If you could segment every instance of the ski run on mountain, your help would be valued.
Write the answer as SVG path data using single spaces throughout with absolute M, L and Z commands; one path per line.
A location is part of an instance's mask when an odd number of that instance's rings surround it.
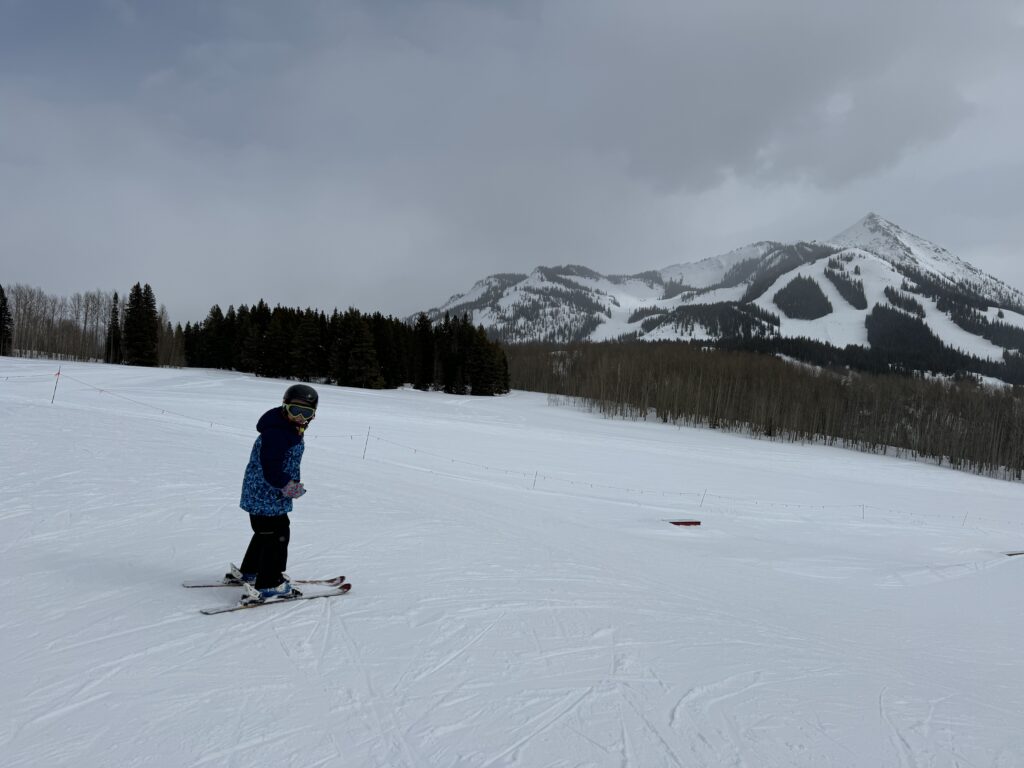
M 280 401 L 285 382 L 205 369 L 155 369 L 0 357 L 4 612 L 0 618 L 0 762 L 5 768 L 245 766 L 370 768 L 607 766 L 996 767 L 1024 766 L 1023 590 L 1024 550 L 1024 486 L 916 462 L 820 445 L 772 442 L 720 431 L 600 417 L 537 393 L 474 398 L 405 389 L 378 391 L 322 386 L 317 418 L 308 431 L 301 478 L 309 492 L 294 505 L 288 571 L 299 577 L 345 573 L 359 587 L 343 598 L 306 600 L 209 617 L 199 610 L 236 599 L 233 589 L 182 589 L 182 581 L 215 580 L 242 555 L 252 530 L 237 502 L 257 416 Z

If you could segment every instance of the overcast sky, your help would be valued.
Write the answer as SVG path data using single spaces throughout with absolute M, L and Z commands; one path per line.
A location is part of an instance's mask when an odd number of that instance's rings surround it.
M 489 274 L 576 262 L 606 273 L 630 273 L 713 256 L 756 240 L 827 239 L 872 210 L 1020 288 L 1024 284 L 1024 0 L 799 0 L 696 2 L 640 0 L 278 2 L 274 0 L 0 0 L 0 284 L 26 283 L 60 296 L 95 289 L 126 291 L 136 282 L 149 282 L 174 322 L 200 321 L 213 304 L 272 303 L 405 314 L 436 306 Z

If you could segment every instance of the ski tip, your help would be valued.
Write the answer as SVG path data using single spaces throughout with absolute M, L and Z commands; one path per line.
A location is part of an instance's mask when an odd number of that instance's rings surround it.
M 287 599 L 279 599 L 247 604 L 237 603 L 230 605 L 200 609 L 200 613 L 207 615 L 212 615 L 273 605 L 277 605 L 314 599 L 334 597 L 347 594 L 351 589 L 351 584 L 347 582 L 327 592 L 317 592 L 310 594 L 300 594 L 295 597 Z

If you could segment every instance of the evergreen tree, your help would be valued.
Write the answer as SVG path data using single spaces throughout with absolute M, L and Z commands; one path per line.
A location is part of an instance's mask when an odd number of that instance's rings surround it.
M 472 395 L 494 395 L 497 383 L 497 367 L 493 352 L 482 328 L 479 328 L 473 342 L 469 355 L 468 366 L 468 373 Z
M 403 363 L 404 353 L 400 340 L 399 325 L 390 317 L 386 318 L 378 311 L 368 321 L 373 338 L 374 348 L 384 382 L 383 387 L 388 388 L 399 387 L 407 381 Z
M 13 329 L 12 318 L 9 308 L 7 299 L 2 287 L 0 285 L 0 355 L 9 355 L 12 351 L 12 333 Z
M 252 327 L 251 314 L 248 306 L 243 304 L 237 309 L 234 331 L 233 365 L 235 370 L 251 372 L 252 368 L 247 367 L 245 348 Z
M 217 366 L 228 370 L 237 370 L 239 354 L 237 345 L 239 323 L 238 314 L 233 305 L 229 305 L 228 310 L 224 317 L 221 336 L 220 358 Z
M 192 367 L 202 367 L 201 356 L 199 352 L 198 347 L 200 340 L 200 333 L 199 326 L 192 326 L 191 322 L 186 322 L 183 332 L 183 348 L 186 365 Z
M 374 340 L 369 325 L 363 318 L 359 317 L 354 321 L 353 328 L 352 344 L 348 354 L 348 362 L 347 369 L 349 386 L 377 389 L 383 388 L 384 383 L 374 344 Z
M 355 341 L 356 331 L 356 321 L 360 316 L 357 310 L 351 308 L 341 315 L 336 309 L 330 321 L 330 333 L 332 340 L 329 361 L 330 378 L 340 386 L 351 386 L 349 371 L 350 353 Z
M 429 317 L 424 313 L 420 313 L 414 327 L 414 373 L 413 384 L 416 389 L 425 391 L 430 389 L 434 381 L 435 361 L 435 341 L 433 327 Z
M 329 372 L 329 359 L 330 345 L 329 322 L 325 313 L 321 311 L 315 311 L 317 342 L 313 361 L 314 365 L 315 375 L 318 379 L 327 379 Z
M 173 344 L 172 365 L 176 367 L 181 367 L 185 365 L 184 340 L 184 332 L 179 322 L 175 327 L 173 337 Z
M 223 337 L 224 315 L 219 305 L 215 304 L 211 308 L 201 327 L 201 332 L 197 339 L 196 350 L 200 367 L 213 368 L 223 368 L 222 362 L 224 358 L 225 348 Z
M 308 381 L 317 376 L 319 366 L 318 361 L 320 354 L 320 332 L 317 314 L 311 310 L 307 310 L 293 335 L 290 346 L 291 356 L 291 375 L 303 381 Z
M 130 291 L 124 315 L 124 335 L 123 340 L 124 356 L 123 361 L 130 365 L 141 365 L 144 357 L 145 339 L 145 330 L 143 317 L 143 308 L 142 287 L 140 283 L 136 283 Z
M 435 335 L 435 343 L 436 355 L 440 370 L 439 380 L 435 375 L 435 383 L 439 383 L 444 392 L 450 394 L 465 394 L 465 383 L 460 356 L 460 322 L 458 318 L 452 320 L 447 311 Z
M 148 366 L 156 366 L 158 362 L 159 317 L 156 307 L 155 297 L 150 286 L 137 283 L 131 289 L 124 317 L 124 330 L 123 334 L 124 362 L 131 365 Z
M 265 301 L 261 300 L 248 312 L 248 325 L 244 335 L 241 339 L 241 349 L 239 363 L 239 370 L 266 376 L 264 341 L 271 321 L 271 312 Z
M 160 331 L 160 319 L 154 292 L 148 283 L 143 285 L 142 298 L 142 328 L 144 332 L 144 365 L 155 366 L 159 365 L 159 358 L 158 351 Z
M 262 360 L 260 374 L 274 378 L 288 378 L 291 374 L 291 362 L 290 348 L 292 341 L 292 337 L 287 328 L 284 313 L 278 308 L 274 309 L 262 346 Z

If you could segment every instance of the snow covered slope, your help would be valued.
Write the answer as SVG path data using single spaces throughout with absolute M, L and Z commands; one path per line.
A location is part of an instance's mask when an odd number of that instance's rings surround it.
M 673 265 L 660 270 L 661 277 L 666 281 L 672 281 L 697 289 L 707 289 L 722 283 L 729 271 L 746 262 L 758 261 L 781 244 L 772 242 L 763 242 L 749 245 L 732 251 L 724 255 L 708 258 L 695 263 Z
M 508 342 L 637 339 L 716 339 L 751 331 L 756 335 L 806 338 L 835 344 L 869 346 L 865 320 L 876 306 L 894 307 L 885 289 L 913 297 L 923 309 L 922 322 L 948 347 L 989 360 L 1001 360 L 1004 351 L 1024 347 L 1024 336 L 987 334 L 954 321 L 956 310 L 949 301 L 981 313 L 989 321 L 1024 328 L 1024 294 L 930 242 L 872 213 L 827 242 L 759 242 L 713 258 L 629 276 L 605 276 L 581 266 L 539 267 L 528 275 L 496 275 L 479 282 L 469 293 L 456 296 L 428 313 L 434 320 L 446 313 L 465 314 Z M 798 276 L 812 278 L 831 301 L 833 310 L 824 317 L 811 321 L 791 319 L 775 302 L 775 294 Z M 849 280 L 862 282 L 867 304 L 858 308 L 841 297 L 825 274 L 826 267 L 844 273 Z M 753 306 L 761 312 L 750 315 Z
M 996 301 L 1004 292 L 1020 304 L 1021 294 L 1000 281 L 930 241 L 908 232 L 897 225 L 873 213 L 869 213 L 864 218 L 828 241 L 843 248 L 860 249 L 880 257 L 896 266 L 924 270 L 938 275 L 955 284 L 965 282 L 973 284 L 979 291 Z
M 303 477 L 310 492 L 295 504 L 289 571 L 296 576 L 348 575 L 356 586 L 350 596 L 208 617 L 199 608 L 234 598 L 233 589 L 183 590 L 180 581 L 218 575 L 241 554 L 251 532 L 236 502 L 258 415 L 278 401 L 286 383 L 221 372 L 65 364 L 53 405 L 55 363 L 0 358 L 0 462 L 4 484 L 0 632 L 0 762 L 7 768 L 75 766 L 356 766 L 363 768 L 598 766 L 1024 766 L 1024 666 L 1020 662 L 1023 559 L 1002 553 L 1024 549 L 1024 486 L 888 458 L 824 447 L 776 444 L 711 431 L 607 420 L 520 391 L 497 399 L 322 387 L 320 414 L 308 435 Z M 700 519 L 697 529 L 671 526 L 677 519 Z

